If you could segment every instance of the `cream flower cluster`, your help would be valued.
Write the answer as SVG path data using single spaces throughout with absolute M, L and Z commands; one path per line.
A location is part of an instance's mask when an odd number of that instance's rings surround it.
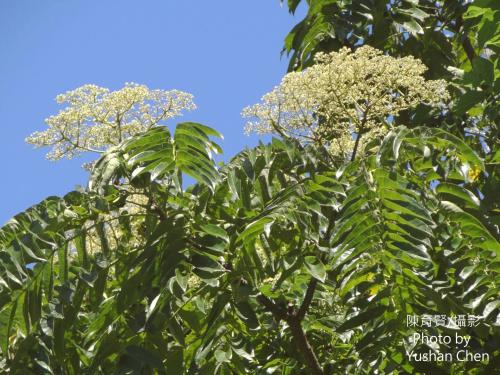
M 381 51 L 364 45 L 353 52 L 347 48 L 327 54 L 321 53 L 316 56 L 315 65 L 301 72 L 292 72 L 285 75 L 280 85 L 262 97 L 261 102 L 245 108 L 242 113 L 243 117 L 250 118 L 245 127 L 246 133 L 274 133 L 298 138 L 303 141 L 330 145 L 333 154 L 347 156 L 352 152 L 355 135 L 361 134 L 364 141 L 387 132 L 390 119 L 402 111 L 423 103 L 430 105 L 437 105 L 449 99 L 445 80 L 427 80 L 423 77 L 426 67 L 421 61 L 412 57 L 396 58 L 386 55 Z
M 191 110 L 196 108 L 191 94 L 176 90 L 167 91 L 163 90 L 151 90 L 146 86 L 133 83 L 126 83 L 125 87 L 116 91 L 90 84 L 85 85 L 73 90 L 57 96 L 56 101 L 60 104 L 68 105 L 56 115 L 52 116 L 45 120 L 49 128 L 44 131 L 37 131 L 26 138 L 26 142 L 32 144 L 37 147 L 52 146 L 52 150 L 46 155 L 49 160 L 58 160 L 64 157 L 71 158 L 85 151 L 102 152 L 112 145 L 116 145 L 126 138 L 147 130 L 163 121 L 181 115 L 182 110 Z

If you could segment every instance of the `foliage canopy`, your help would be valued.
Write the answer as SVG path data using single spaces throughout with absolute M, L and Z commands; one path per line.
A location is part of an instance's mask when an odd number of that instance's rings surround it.
M 349 158 L 333 160 L 329 143 L 301 142 L 284 134 L 268 143 L 241 152 L 224 165 L 217 165 L 211 155 L 222 151 L 215 141 L 222 136 L 209 126 L 187 122 L 178 124 L 172 134 L 165 126 L 151 126 L 127 139 L 117 140 L 94 164 L 87 188 L 47 199 L 14 217 L 0 231 L 0 373 L 21 374 L 318 374 L 394 374 L 489 374 L 499 367 L 498 293 L 499 219 L 499 163 L 497 115 L 498 35 L 495 24 L 499 13 L 489 1 L 432 3 L 425 1 L 391 2 L 310 0 L 308 16 L 287 37 L 285 47 L 293 53 L 291 67 L 300 70 L 313 64 L 314 54 L 367 44 L 398 57 L 412 54 L 430 66 L 425 79 L 446 79 L 449 85 L 451 107 L 445 112 L 426 106 L 410 106 L 394 115 L 390 129 L 349 150 Z M 405 353 L 429 351 L 429 346 L 409 340 L 415 329 L 407 325 L 407 315 L 478 316 L 477 325 L 421 328 L 429 335 L 470 334 L 469 351 L 489 354 L 489 361 L 413 362 Z M 431 349 L 456 354 L 460 347 L 439 343 Z M 185 189 L 183 176 L 190 175 L 196 182 Z M 289 0 L 293 12 L 301 0 Z M 358 140 L 364 134 L 351 130 Z

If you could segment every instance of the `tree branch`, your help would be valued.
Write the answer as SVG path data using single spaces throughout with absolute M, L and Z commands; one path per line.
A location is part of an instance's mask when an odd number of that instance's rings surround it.
M 289 139 L 289 138 L 279 127 L 274 121 L 270 121 L 270 123 L 273 129 L 284 139 Z
M 359 142 L 361 138 L 363 130 L 364 130 L 364 125 L 366 124 L 368 112 L 368 107 L 364 113 L 362 121 L 360 125 L 359 131 L 358 131 L 354 147 L 353 152 L 351 158 L 351 162 L 354 161 L 359 145 Z
M 312 277 L 308 285 L 304 299 L 296 315 L 296 317 L 299 321 L 303 320 L 312 301 L 313 296 L 317 285 L 317 279 L 316 279 Z
M 456 20 L 455 29 L 456 32 L 460 34 L 461 42 L 463 48 L 468 58 L 472 65 L 472 63 L 475 56 L 476 55 L 474 49 L 465 29 L 463 26 L 463 19 L 461 14 Z
M 467 35 L 465 31 L 464 31 L 461 36 L 461 40 L 462 46 L 464 49 L 468 58 L 472 65 L 473 60 L 475 57 L 475 52 L 470 40 Z
M 307 367 L 312 375 L 324 375 L 323 370 L 313 350 L 301 325 L 301 319 L 298 318 L 302 310 L 304 315 L 310 303 L 317 283 L 316 279 L 311 279 L 305 299 L 299 311 L 296 315 L 292 311 L 288 312 L 280 306 L 275 303 L 270 299 L 262 295 L 257 296 L 257 301 L 273 314 L 273 315 L 277 321 L 283 320 L 287 322 L 290 328 L 294 342 L 299 352 L 303 355 L 304 363 Z M 310 302 L 306 302 L 307 299 Z
M 271 311 L 271 312 L 277 321 L 284 320 L 286 321 L 288 317 L 286 311 L 272 301 L 268 298 L 263 295 L 258 295 L 257 298 L 258 302 L 262 304 L 267 310 Z
M 311 374 L 316 375 L 324 375 L 323 370 L 307 338 L 299 320 L 295 317 L 290 317 L 287 321 L 290 327 L 292 334 L 294 340 L 299 350 L 303 355 L 307 366 L 309 369 Z

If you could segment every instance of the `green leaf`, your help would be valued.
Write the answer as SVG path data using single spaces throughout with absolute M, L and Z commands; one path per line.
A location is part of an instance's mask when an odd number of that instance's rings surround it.
M 464 202 L 468 205 L 472 207 L 478 207 L 480 203 L 479 199 L 470 191 L 460 186 L 448 183 L 443 182 L 436 186 L 436 192 L 442 194 L 448 194 L 453 196 L 459 198 L 459 200 Z
M 252 329 L 257 329 L 259 326 L 259 324 L 257 316 L 248 302 L 243 301 L 236 304 L 235 307 L 238 314 L 249 328 Z
M 455 110 L 458 115 L 462 115 L 468 111 L 472 108 L 477 104 L 482 102 L 486 96 L 484 91 L 467 90 L 467 92 L 459 97 L 455 105 Z
M 491 60 L 481 57 L 475 57 L 472 63 L 473 70 L 464 73 L 464 82 L 469 83 L 475 86 L 479 86 L 480 84 L 484 83 L 491 86 L 493 84 L 494 76 L 494 66 Z
M 227 233 L 224 229 L 219 226 L 212 224 L 205 224 L 201 226 L 200 227 L 203 231 L 204 232 L 217 238 L 224 240 L 225 242 L 229 242 L 229 238 Z
M 183 371 L 184 367 L 183 360 L 184 360 L 183 356 L 183 352 L 182 348 L 174 348 L 170 350 L 169 350 L 167 354 L 166 355 L 166 367 L 167 371 L 172 371 L 170 372 L 177 371 L 175 372 Z
M 324 282 L 326 277 L 326 272 L 324 264 L 317 257 L 313 256 L 306 256 L 304 259 L 304 263 L 308 272 L 312 275 L 311 276 L 322 282 Z
M 344 332 L 351 329 L 358 327 L 363 324 L 369 321 L 374 320 L 380 316 L 386 310 L 386 306 L 379 306 L 363 311 L 351 317 L 345 322 L 338 327 L 336 331 L 339 332 Z
M 161 369 L 163 368 L 163 364 L 161 358 L 157 354 L 152 351 L 142 347 L 135 345 L 131 345 L 126 348 L 126 352 L 132 357 L 136 360 L 143 364 L 146 364 L 154 368 Z
M 412 34 L 423 34 L 424 32 L 423 28 L 422 27 L 416 20 L 412 19 L 403 23 L 403 27 L 409 32 Z
M 237 241 L 242 241 L 246 243 L 254 240 L 259 235 L 264 232 L 266 226 L 274 222 L 274 217 L 270 216 L 265 216 L 247 225 L 241 234 L 238 236 Z

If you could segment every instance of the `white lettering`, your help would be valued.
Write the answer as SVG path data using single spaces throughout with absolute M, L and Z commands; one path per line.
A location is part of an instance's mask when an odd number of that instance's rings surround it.
M 462 336 L 457 333 L 455 333 L 455 343 L 460 345 L 463 344 L 466 348 L 468 345 L 470 340 L 470 336 Z
M 467 361 L 480 362 L 482 361 L 489 362 L 489 354 L 487 353 L 476 353 L 470 352 L 467 350 L 459 350 L 456 355 L 457 360 L 460 361 Z
M 450 344 L 452 340 L 451 336 L 445 335 L 444 336 L 440 334 L 436 336 L 437 335 L 427 335 L 424 333 L 413 333 L 412 337 L 412 341 L 415 345 L 416 344 L 420 343 L 428 345 L 431 344 Z
M 443 353 L 430 351 L 421 353 L 415 353 L 414 351 L 408 352 L 407 350 L 406 355 L 410 361 L 421 362 L 453 362 L 453 355 L 450 353 Z

